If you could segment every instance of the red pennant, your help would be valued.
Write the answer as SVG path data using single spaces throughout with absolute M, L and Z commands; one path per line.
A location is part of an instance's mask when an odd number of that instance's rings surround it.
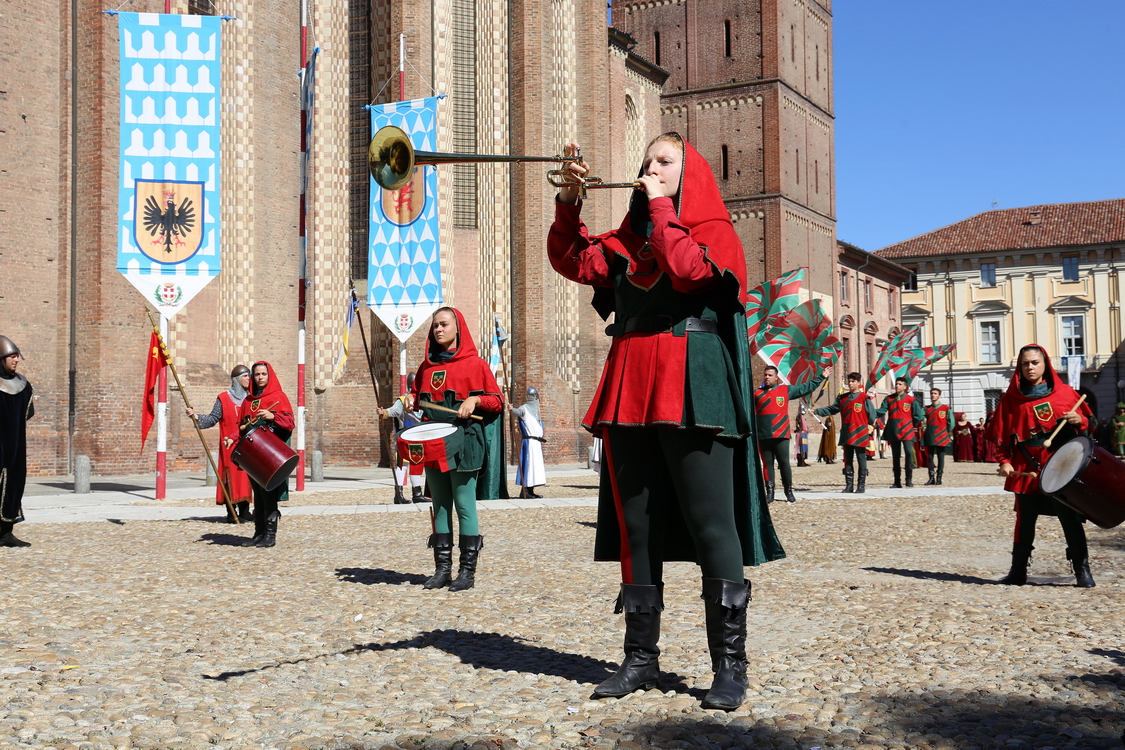
M 160 340 L 155 330 L 151 335 L 148 355 L 146 361 L 145 388 L 142 405 L 141 426 L 141 451 L 143 452 L 145 442 L 155 417 L 155 388 L 159 375 L 165 364 L 161 353 Z

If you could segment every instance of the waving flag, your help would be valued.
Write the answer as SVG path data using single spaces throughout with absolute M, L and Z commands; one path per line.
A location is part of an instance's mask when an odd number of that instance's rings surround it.
M 501 323 L 497 314 L 494 311 L 494 324 L 492 336 L 492 341 L 489 364 L 494 377 L 501 365 L 502 357 L 502 346 L 508 340 L 508 335 Z
M 896 378 L 905 377 L 908 381 L 913 379 L 920 370 L 952 353 L 956 348 L 956 343 L 933 347 L 916 348 L 905 350 L 898 356 L 893 359 L 891 368 Z
M 347 308 L 341 334 L 341 346 L 340 350 L 333 374 L 333 380 L 338 379 L 343 373 L 349 354 L 349 348 L 350 330 L 355 320 L 356 314 L 358 310 L 359 302 L 353 290 L 348 290 Z
M 914 339 L 920 332 L 920 325 L 903 330 L 884 345 L 874 366 L 868 376 L 865 388 L 872 388 L 893 367 L 895 358 L 902 355 L 908 343 Z
M 746 307 L 748 334 L 752 353 L 757 353 L 765 342 L 762 337 L 773 326 L 777 324 L 784 315 L 797 306 L 799 299 L 798 294 L 806 271 L 805 267 L 799 267 L 750 290 Z
M 826 368 L 832 366 L 841 355 L 843 347 L 841 342 L 831 334 L 833 329 L 830 317 L 823 311 L 819 300 L 811 299 L 776 318 L 769 328 L 759 334 L 759 340 L 764 341 L 758 353 L 770 365 L 777 367 L 779 376 L 785 382 L 791 384 L 805 383 Z

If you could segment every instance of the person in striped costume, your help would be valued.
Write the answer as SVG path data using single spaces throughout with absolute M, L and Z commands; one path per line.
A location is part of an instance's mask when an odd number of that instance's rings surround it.
M 844 448 L 844 461 L 845 493 L 864 493 L 867 474 L 867 459 L 866 450 L 872 438 L 876 416 L 875 407 L 867 395 L 863 387 L 862 378 L 858 372 L 851 372 L 847 377 L 848 391 L 839 395 L 834 404 L 814 410 L 817 416 L 841 415 L 841 424 L 839 442 Z M 854 463 L 858 463 L 858 475 L 855 470 Z
M 774 465 L 776 460 L 786 500 L 790 503 L 796 503 L 792 488 L 792 473 L 789 458 L 791 432 L 788 417 L 790 399 L 801 398 L 814 392 L 827 377 L 827 370 L 819 376 L 799 385 L 782 384 L 776 366 L 766 366 L 764 384 L 754 391 L 755 412 L 758 430 L 759 448 L 766 474 L 766 501 L 771 504 L 774 500 L 776 487 Z
M 895 392 L 886 397 L 883 404 L 877 411 L 877 415 L 881 417 L 886 416 L 886 425 L 881 438 L 890 444 L 892 452 L 892 464 L 894 481 L 890 488 L 902 488 L 902 454 L 905 453 L 905 473 L 906 487 L 913 487 L 912 476 L 914 465 L 914 448 L 913 444 L 917 437 L 915 424 L 924 418 L 922 407 L 908 390 L 909 382 L 905 377 L 898 377 L 895 382 Z
M 927 485 L 941 485 L 946 453 L 952 441 L 950 429 L 951 422 L 949 408 L 940 401 L 942 393 L 941 389 L 931 388 L 930 393 L 931 403 L 925 407 L 925 427 L 923 437 L 923 444 L 929 449 Z M 936 474 L 935 471 L 935 455 L 936 457 Z

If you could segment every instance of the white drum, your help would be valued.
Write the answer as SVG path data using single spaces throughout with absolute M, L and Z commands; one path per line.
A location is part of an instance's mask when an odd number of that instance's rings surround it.
M 445 472 L 456 469 L 456 458 L 463 444 L 463 431 L 460 426 L 445 422 L 425 422 L 397 432 L 396 443 L 399 454 L 403 459 L 413 465 L 435 468 Z

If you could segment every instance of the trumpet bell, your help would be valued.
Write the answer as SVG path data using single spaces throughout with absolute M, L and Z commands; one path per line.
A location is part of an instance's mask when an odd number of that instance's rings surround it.
M 369 143 L 368 156 L 369 169 L 373 178 L 383 189 L 391 191 L 400 189 L 412 178 L 415 165 L 415 152 L 407 134 L 400 128 L 393 126 L 384 126 L 378 131 Z

